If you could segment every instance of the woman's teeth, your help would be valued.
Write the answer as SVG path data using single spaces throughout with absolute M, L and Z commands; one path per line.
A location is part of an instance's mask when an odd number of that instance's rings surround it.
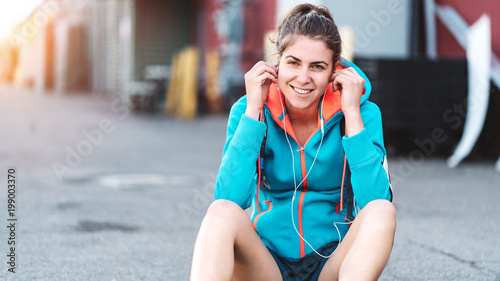
M 294 90 L 300 94 L 307 94 L 311 92 L 313 90 L 309 90 L 297 88 L 293 87 Z

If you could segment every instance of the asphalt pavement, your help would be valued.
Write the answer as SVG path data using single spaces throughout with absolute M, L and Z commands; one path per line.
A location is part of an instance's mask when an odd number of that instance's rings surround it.
M 204 116 L 189 122 L 157 114 L 135 113 L 117 99 L 86 93 L 41 93 L 0 86 L 0 138 L 2 142 L 0 151 L 0 216 L 3 226 L 0 231 L 0 280 L 188 280 L 194 242 L 205 211 L 213 199 L 213 188 L 225 138 L 227 115 Z M 393 155 L 388 160 L 394 187 L 394 203 L 397 209 L 397 229 L 393 252 L 381 280 L 500 280 L 500 193 L 500 173 L 494 171 L 494 160 L 466 161 L 454 169 L 447 169 L 443 157 L 414 157 Z M 15 200 L 8 205 L 8 198 Z

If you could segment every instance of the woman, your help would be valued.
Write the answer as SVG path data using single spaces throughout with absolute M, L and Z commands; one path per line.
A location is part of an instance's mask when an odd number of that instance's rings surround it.
M 383 165 L 386 153 L 383 143 L 381 115 L 377 106 L 367 101 L 371 88 L 366 76 L 354 65 L 340 57 L 341 43 L 337 28 L 331 15 L 325 7 L 303 4 L 295 7 L 285 18 L 277 30 L 278 66 L 259 61 L 245 76 L 246 95 L 233 105 L 228 122 L 227 138 L 215 188 L 215 201 L 209 208 L 201 226 L 194 250 L 191 280 L 376 280 L 382 272 L 389 258 L 393 242 L 396 222 L 389 180 Z M 344 167 L 344 153 L 350 168 L 354 205 L 341 186 L 346 186 Z M 253 205 L 253 213 L 250 219 L 244 210 Z M 341 132 L 341 124 L 345 124 L 345 137 Z M 355 211 L 351 214 L 346 211 L 353 206 Z

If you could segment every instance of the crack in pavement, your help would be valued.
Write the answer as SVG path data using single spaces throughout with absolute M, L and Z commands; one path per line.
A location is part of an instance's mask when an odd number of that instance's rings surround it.
M 464 259 L 458 256 L 451 253 L 446 252 L 437 248 L 412 240 L 409 239 L 408 241 L 415 245 L 428 250 L 435 253 L 448 257 L 458 262 L 466 265 L 485 274 L 490 275 L 496 279 L 493 280 L 498 281 L 500 281 L 500 274 L 497 273 L 487 268 L 481 267 L 478 264 L 478 262 L 483 262 L 500 263 L 499 261 L 490 261 L 486 260 L 478 261 L 472 261 Z

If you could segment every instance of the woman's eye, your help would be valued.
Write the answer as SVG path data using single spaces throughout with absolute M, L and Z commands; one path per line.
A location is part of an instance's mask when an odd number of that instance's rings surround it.
M 312 67 L 313 69 L 324 70 L 324 67 L 320 65 L 313 65 Z
M 298 65 L 298 62 L 294 61 L 289 61 L 288 64 L 293 65 Z

